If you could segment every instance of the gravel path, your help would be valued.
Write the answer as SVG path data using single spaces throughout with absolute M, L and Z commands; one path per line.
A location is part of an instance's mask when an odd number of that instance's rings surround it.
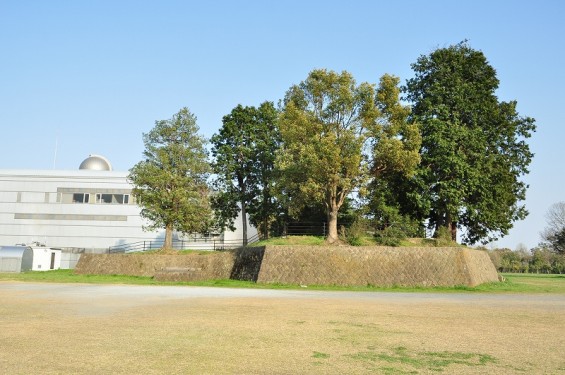
M 70 298 L 81 298 L 92 301 L 116 297 L 132 300 L 143 299 L 166 299 L 170 300 L 192 298 L 248 298 L 307 299 L 337 299 L 350 300 L 387 302 L 420 303 L 434 301 L 475 304 L 476 303 L 493 305 L 508 304 L 526 304 L 530 306 L 541 305 L 546 306 L 551 305 L 557 308 L 565 308 L 565 295 L 549 294 L 550 295 L 534 294 L 482 294 L 458 293 L 362 292 L 334 291 L 300 290 L 250 289 L 212 287 L 166 286 L 112 285 L 88 284 L 62 284 L 40 283 L 0 282 L 0 291 L 24 292 L 27 298 L 44 297 L 48 295 L 53 297 Z

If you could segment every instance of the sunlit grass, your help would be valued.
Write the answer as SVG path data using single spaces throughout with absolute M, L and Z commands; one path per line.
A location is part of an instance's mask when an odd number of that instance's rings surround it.
M 449 293 L 538 293 L 565 294 L 565 275 L 510 274 L 503 274 L 505 281 L 494 283 L 488 283 L 473 287 L 464 286 L 442 287 L 416 287 L 394 286 L 379 287 L 370 285 L 366 286 L 331 286 L 301 285 L 274 283 L 268 284 L 226 279 L 190 282 L 164 282 L 156 281 L 151 277 L 119 275 L 85 275 L 75 274 L 73 270 L 55 270 L 53 271 L 32 271 L 20 273 L 0 273 L 0 281 L 48 282 L 63 283 L 87 283 L 110 284 L 155 285 L 173 285 L 196 286 L 241 288 L 314 290 L 337 291 L 392 292 L 426 292 Z
M 255 246 L 280 245 L 291 245 L 295 246 L 298 245 L 317 246 L 326 245 L 325 238 L 321 236 L 288 236 L 284 237 L 278 237 L 260 241 L 251 245 Z
M 327 245 L 325 237 L 321 236 L 287 236 L 285 237 L 276 237 L 254 243 L 250 246 L 263 246 L 272 245 L 279 246 L 290 245 L 294 246 L 298 245 L 307 246 L 320 246 Z M 416 238 L 407 238 L 402 240 L 401 239 L 399 246 L 406 247 L 420 247 L 424 246 L 429 247 L 447 246 L 460 247 L 464 247 L 464 245 L 460 245 L 454 242 L 448 245 L 441 242 L 436 239 Z M 378 243 L 374 236 L 366 235 L 359 238 L 358 239 L 359 246 L 383 246 L 382 244 Z

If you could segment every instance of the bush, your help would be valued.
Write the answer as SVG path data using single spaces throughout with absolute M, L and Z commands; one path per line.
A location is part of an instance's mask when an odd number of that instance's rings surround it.
M 387 246 L 400 246 L 404 239 L 416 237 L 424 237 L 423 228 L 422 224 L 417 220 L 411 219 L 409 216 L 400 214 L 396 208 L 392 207 L 386 207 L 380 214 L 373 219 L 373 226 L 375 229 L 374 236 L 377 243 Z
M 344 239 L 349 245 L 354 246 L 363 246 L 365 243 L 364 239 L 367 237 L 367 226 L 365 222 L 360 219 L 358 219 L 353 222 L 349 228 L 341 227 L 341 234 Z
M 436 244 L 436 246 L 441 247 L 448 246 L 452 246 L 456 243 L 452 240 L 451 233 L 447 227 L 441 227 L 439 228 L 438 228 L 435 234 Z
M 377 243 L 386 246 L 399 246 L 406 237 L 405 231 L 401 227 L 391 226 L 381 230 L 377 231 L 374 236 Z

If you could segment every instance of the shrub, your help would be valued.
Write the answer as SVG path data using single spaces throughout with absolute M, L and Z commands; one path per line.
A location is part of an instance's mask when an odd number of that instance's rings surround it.
M 434 236 L 436 240 L 436 246 L 441 247 L 454 245 L 454 241 L 452 240 L 451 233 L 448 229 L 447 227 L 443 227 L 438 228 Z
M 374 236 L 377 243 L 386 246 L 399 246 L 406 237 L 404 230 L 401 227 L 391 226 L 381 230 L 377 231 Z
M 349 228 L 341 227 L 341 233 L 342 237 L 349 245 L 354 246 L 361 246 L 365 245 L 365 241 L 364 241 L 367 236 L 367 226 L 365 222 L 361 219 L 356 219 Z

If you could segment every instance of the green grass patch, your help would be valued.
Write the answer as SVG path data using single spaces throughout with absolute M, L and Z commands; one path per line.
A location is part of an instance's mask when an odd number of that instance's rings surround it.
M 31 271 L 19 273 L 0 273 L 0 281 L 18 281 L 41 282 L 72 283 L 89 283 L 112 284 L 128 284 L 151 285 L 161 284 L 152 279 L 151 277 L 130 276 L 124 275 L 83 275 L 75 274 L 73 270 L 64 269 L 66 270 L 36 271 Z
M 489 283 L 480 285 L 472 289 L 479 292 L 519 293 L 540 293 L 565 294 L 565 275 L 524 274 L 504 273 L 503 276 L 506 281 L 495 283 Z
M 157 285 L 174 285 L 220 287 L 241 288 L 313 290 L 329 291 L 416 292 L 453 293 L 524 293 L 547 294 L 565 294 L 565 275 L 510 274 L 503 274 L 506 280 L 502 282 L 482 284 L 476 287 L 459 286 L 449 287 L 414 287 L 392 286 L 388 287 L 360 286 L 345 287 L 341 286 L 322 286 L 310 285 L 306 287 L 293 284 L 283 284 L 279 283 L 265 284 L 228 279 L 222 280 L 212 280 L 192 282 L 159 282 L 150 277 L 119 275 L 85 275 L 75 274 L 73 270 L 55 270 L 51 271 L 31 271 L 20 273 L 0 273 L 0 281 L 52 282 L 63 283 L 89 283 L 112 284 Z
M 352 359 L 370 364 L 387 364 L 388 373 L 393 373 L 396 371 L 404 373 L 408 369 L 412 373 L 417 373 L 417 370 L 425 370 L 433 372 L 442 372 L 452 365 L 459 365 L 471 367 L 480 366 L 484 366 L 492 363 L 496 363 L 496 359 L 490 355 L 477 353 L 449 352 L 424 352 L 420 353 L 411 351 L 405 347 L 397 347 L 387 351 L 365 351 L 356 353 L 348 356 Z M 398 368 L 393 365 L 398 365 Z
M 278 237 L 260 241 L 252 244 L 253 247 L 258 246 L 277 245 L 281 246 L 290 245 L 321 246 L 326 245 L 325 238 L 320 236 L 288 236 L 286 237 Z
M 314 351 L 312 355 L 313 358 L 322 359 L 326 359 L 330 357 L 330 355 L 329 354 L 320 352 Z
M 286 237 L 276 237 L 254 243 L 249 246 L 264 246 L 269 245 L 282 246 L 286 245 L 291 246 L 301 245 L 306 246 L 322 246 L 327 245 L 325 237 L 319 236 L 288 236 Z M 465 245 L 461 245 L 454 242 L 441 242 L 436 239 L 412 238 L 400 239 L 398 246 L 407 247 L 420 247 L 424 246 L 433 247 L 443 246 L 456 247 L 465 247 Z M 378 242 L 374 236 L 368 235 L 363 235 L 356 238 L 355 246 L 385 246 Z

